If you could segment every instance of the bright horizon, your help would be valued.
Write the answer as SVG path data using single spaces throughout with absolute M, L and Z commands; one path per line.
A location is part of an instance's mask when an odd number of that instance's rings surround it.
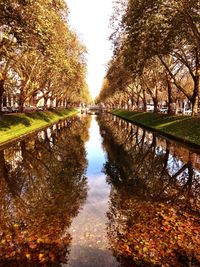
M 87 65 L 88 67 L 87 82 L 92 97 L 95 98 L 100 92 L 104 77 L 106 73 L 106 65 L 111 57 L 112 53 L 111 48 L 111 44 L 108 39 L 112 31 L 109 28 L 109 22 L 112 12 L 113 0 L 103 0 L 99 1 L 91 0 L 67 0 L 67 4 L 70 12 L 69 17 L 69 22 L 72 28 L 78 35 L 80 39 L 84 44 L 88 51 L 87 59 L 88 59 Z

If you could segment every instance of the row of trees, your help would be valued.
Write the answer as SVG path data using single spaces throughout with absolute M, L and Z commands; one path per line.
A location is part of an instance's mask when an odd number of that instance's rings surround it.
M 71 30 L 67 18 L 68 10 L 65 0 L 3 0 L 0 4 L 0 107 L 2 108 L 4 96 L 10 96 L 13 102 L 17 103 L 22 111 L 25 104 L 32 102 L 35 107 L 42 98 L 45 107 L 48 103 L 50 107 L 53 103 L 57 106 L 61 104 L 65 106 L 73 103 L 86 102 L 90 100 L 89 91 L 85 80 L 86 72 L 86 64 L 85 59 L 86 49 L 80 42 L 77 37 L 76 33 Z
M 162 1 L 158 0 L 153 1 L 147 0 L 126 0 L 121 3 L 117 3 L 115 13 L 118 15 L 112 17 L 113 29 L 113 33 L 110 38 L 113 44 L 114 52 L 111 61 L 109 62 L 107 71 L 98 101 L 106 103 L 111 106 L 122 106 L 126 103 L 132 106 L 142 107 L 145 111 L 148 101 L 153 102 L 155 112 L 157 111 L 159 102 L 166 102 L 168 106 L 168 113 L 174 113 L 174 107 L 179 100 L 186 100 L 192 107 L 192 115 L 198 114 L 200 78 L 200 2 L 197 0 L 166 0 Z

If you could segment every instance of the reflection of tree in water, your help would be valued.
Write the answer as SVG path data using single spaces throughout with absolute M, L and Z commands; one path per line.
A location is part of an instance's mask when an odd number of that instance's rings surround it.
M 66 263 L 68 259 L 69 247 L 71 239 L 68 229 L 73 219 L 77 215 L 87 196 L 87 181 L 84 175 L 87 166 L 86 155 L 84 144 L 86 140 L 89 122 L 84 118 L 81 122 L 77 117 L 60 124 L 40 133 L 38 138 L 31 138 L 0 152 L 0 197 L 1 210 L 0 217 L 1 221 L 0 230 L 1 239 L 0 246 L 0 266 L 36 266 L 40 265 L 51 266 L 60 266 L 61 263 Z
M 199 236 L 200 228 L 200 218 L 199 214 L 200 202 L 199 196 L 200 184 L 199 172 L 193 168 L 193 159 L 198 156 L 185 150 L 181 161 L 181 155 L 182 151 L 168 142 L 158 139 L 153 135 L 146 132 L 124 121 L 111 117 L 107 117 L 104 119 L 100 119 L 101 132 L 104 137 L 103 145 L 108 154 L 108 159 L 105 165 L 105 171 L 108 181 L 112 187 L 110 199 L 110 209 L 108 213 L 108 236 L 114 253 L 121 263 L 121 266 L 200 266 L 200 240 Z

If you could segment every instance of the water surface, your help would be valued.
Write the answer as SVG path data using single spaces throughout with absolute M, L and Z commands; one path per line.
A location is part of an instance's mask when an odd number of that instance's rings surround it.
M 79 267 L 99 266 L 105 267 L 109 266 L 110 267 L 118 266 L 109 248 L 107 236 L 107 231 L 106 226 L 107 218 L 106 214 L 108 210 L 108 202 L 110 190 L 110 187 L 106 181 L 106 177 L 103 172 L 103 167 L 106 161 L 106 155 L 102 147 L 102 141 L 97 121 L 95 116 L 92 116 L 91 126 L 89 132 L 89 139 L 86 143 L 88 165 L 86 174 L 88 183 L 88 194 L 86 202 L 83 209 L 75 219 L 72 224 L 70 231 L 72 236 L 72 240 L 70 258 L 68 266 Z
M 23 266 L 108 267 L 120 266 L 124 267 L 141 266 L 200 266 L 200 212 L 200 153 L 156 135 L 113 116 L 108 114 L 100 116 L 81 116 L 74 117 L 39 132 L 35 135 L 13 144 L 0 151 L 0 266 Z

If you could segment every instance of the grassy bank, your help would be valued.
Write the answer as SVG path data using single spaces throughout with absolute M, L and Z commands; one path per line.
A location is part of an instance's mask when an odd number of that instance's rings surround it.
M 47 126 L 60 120 L 76 114 L 78 112 L 74 109 L 70 109 L 72 110 L 53 111 L 39 112 L 23 114 L 11 114 L 3 115 L 0 119 L 0 145 L 5 143 L 10 140 L 18 138 L 22 136 L 33 132 Z
M 154 131 L 156 131 L 166 136 L 175 140 L 180 141 L 197 148 L 200 148 L 200 117 L 180 116 L 174 116 L 163 114 L 159 114 L 129 111 L 116 110 L 111 113 L 132 122 L 140 126 L 142 126 Z

